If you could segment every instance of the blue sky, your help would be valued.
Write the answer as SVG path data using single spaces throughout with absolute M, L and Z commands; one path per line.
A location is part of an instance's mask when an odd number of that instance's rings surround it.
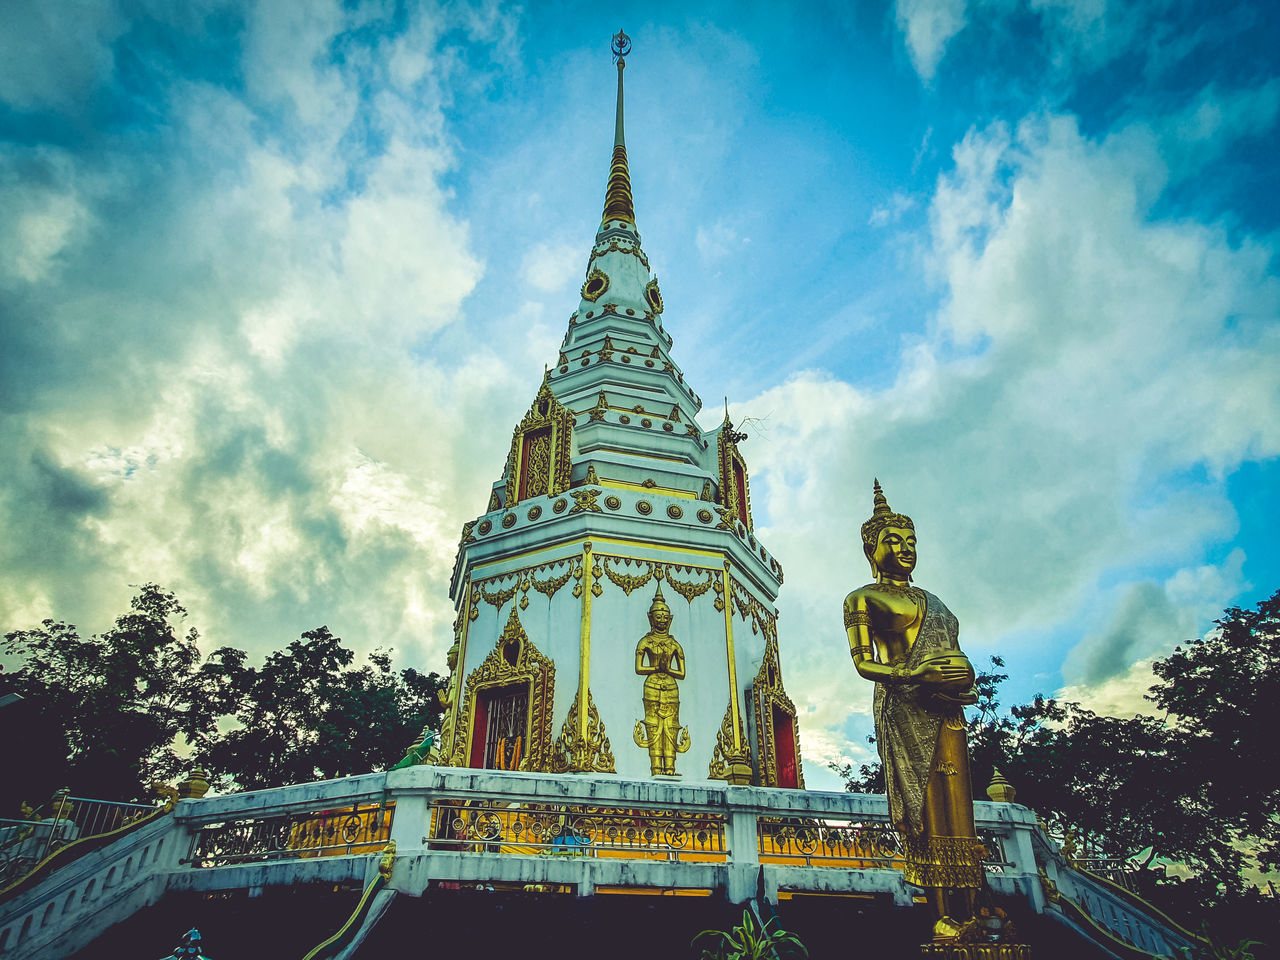
M 788 686 L 799 705 L 811 784 L 825 758 L 866 758 L 871 690 L 850 668 L 837 612 L 844 593 L 868 577 L 856 535 L 878 475 L 894 508 L 914 515 L 922 544 L 917 580 L 956 611 L 972 658 L 1005 657 L 1008 702 L 1063 691 L 1103 710 L 1138 710 L 1153 658 L 1206 629 L 1227 604 L 1250 605 L 1280 587 L 1280 466 L 1280 193 L 1274 186 L 1280 92 L 1275 4 L 1040 0 L 919 0 L 849 4 L 555 4 L 209 3 L 24 3 L 9 10 L 0 48 L 0 440 L 9 457 L 0 484 L 0 627 L 16 630 L 50 615 L 102 630 L 149 579 L 176 589 L 209 648 L 229 643 L 262 653 L 323 622 L 360 649 L 394 646 L 399 662 L 441 670 L 452 619 L 446 588 L 460 525 L 483 509 L 511 435 L 566 327 L 602 204 L 613 127 L 609 37 L 622 25 L 636 43 L 627 68 L 627 136 L 639 226 L 662 289 L 676 358 L 716 419 L 721 395 L 746 420 L 757 526 L 788 572 L 779 605 Z

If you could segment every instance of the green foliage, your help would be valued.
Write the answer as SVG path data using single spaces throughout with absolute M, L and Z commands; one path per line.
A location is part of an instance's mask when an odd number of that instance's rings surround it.
M 1266 946 L 1258 940 L 1240 939 L 1233 944 L 1213 938 L 1208 921 L 1201 925 L 1200 935 L 1202 943 L 1196 947 L 1183 950 L 1183 960 L 1258 960 L 1258 956 L 1253 948 Z
M 711 941 L 710 945 L 702 947 L 701 960 L 761 960 L 766 957 L 781 957 L 783 951 L 790 953 L 797 951 L 807 957 L 808 950 L 795 935 L 779 929 L 769 929 L 777 918 L 772 918 L 761 927 L 748 911 L 744 910 L 741 923 L 727 931 L 705 930 L 694 936 L 691 946 L 706 938 Z
M 223 647 L 209 658 L 227 672 L 231 693 L 230 712 L 238 725 L 202 753 L 212 773 L 247 789 L 337 777 L 379 769 L 395 762 L 424 725 L 438 726 L 441 711 L 435 695 L 445 682 L 436 674 L 424 675 L 411 668 L 393 673 L 388 653 L 375 651 L 364 666 L 353 667 L 354 654 L 324 626 L 304 633 L 284 650 L 269 654 L 260 668 L 244 667 L 242 652 Z
M 145 584 L 132 602 L 130 612 L 118 618 L 113 630 L 82 639 L 73 625 L 46 619 L 40 629 L 10 632 L 4 637 L 3 652 L 22 664 L 7 676 L 7 687 L 34 705 L 39 723 L 51 737 L 54 752 L 46 769 L 32 770 L 36 782 L 23 784 L 37 803 L 59 785 L 69 786 L 74 794 L 129 799 L 144 797 L 149 779 L 172 779 L 185 765 L 174 749 L 178 735 L 198 744 L 215 734 L 218 678 L 197 668 L 200 658 L 194 629 L 181 634 L 178 624 L 186 612 L 173 595 L 154 584 Z
M 1155 663 L 1153 668 L 1161 682 L 1152 688 L 1149 698 L 1170 714 L 1181 746 L 1197 773 L 1189 801 L 1212 812 L 1215 818 L 1230 825 L 1232 836 L 1257 850 L 1257 858 L 1264 868 L 1280 868 L 1280 822 L 1274 813 L 1280 808 L 1280 692 L 1280 595 L 1279 591 L 1252 611 L 1229 608 L 1208 636 L 1178 647 L 1170 657 Z
M 179 630 L 186 612 L 172 593 L 147 583 L 112 630 L 83 640 L 73 625 L 47 619 L 39 629 L 9 632 L 0 649 L 22 665 L 5 676 L 7 692 L 19 693 L 43 744 L 21 783 L 22 794 L 0 794 L 6 815 L 23 798 L 38 804 L 59 786 L 69 786 L 75 795 L 107 799 L 144 799 L 150 780 L 173 782 L 195 763 L 202 763 L 218 787 L 258 788 L 383 769 L 396 762 L 424 725 L 439 726 L 440 710 L 436 695 L 445 682 L 435 673 L 425 675 L 411 668 L 393 672 L 388 652 L 375 651 L 362 666 L 352 666 L 356 655 L 325 627 L 306 632 L 285 649 L 269 654 L 260 667 L 249 666 L 244 651 L 223 646 L 201 662 L 195 630 Z M 178 752 L 182 740 L 189 748 L 189 757 Z

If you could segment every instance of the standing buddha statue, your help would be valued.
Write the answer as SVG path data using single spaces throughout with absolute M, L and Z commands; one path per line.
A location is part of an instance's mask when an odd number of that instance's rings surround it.
M 680 726 L 678 681 L 686 678 L 685 652 L 670 631 L 672 613 L 664 598 L 659 584 L 648 612 L 650 631 L 637 643 L 634 672 L 645 677 L 643 689 L 644 720 L 637 722 L 634 734 L 635 743 L 649 751 L 652 775 L 675 776 L 676 753 L 686 753 L 690 744 L 688 728 Z
M 906 882 L 925 888 L 935 914 L 934 942 L 957 939 L 972 921 L 975 896 L 983 881 L 982 848 L 976 837 L 963 706 L 976 702 L 973 668 L 958 646 L 958 620 L 936 596 L 911 584 L 917 541 L 911 518 L 892 512 L 877 480 L 874 487 L 874 515 L 860 528 L 864 552 L 870 563 L 875 580 L 849 593 L 844 602 L 844 622 L 855 667 L 861 676 L 875 683 L 874 706 L 875 733 L 885 779 L 891 818 L 904 841 Z

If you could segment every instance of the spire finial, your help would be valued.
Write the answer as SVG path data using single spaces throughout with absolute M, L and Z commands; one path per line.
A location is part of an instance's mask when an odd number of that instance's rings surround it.
M 632 47 L 630 38 L 621 29 L 612 39 L 611 46 L 618 72 L 617 98 L 615 124 L 615 140 L 602 221 L 621 220 L 634 224 L 635 220 L 625 145 L 624 124 L 623 73 L 626 58 Z
M 875 477 L 873 491 L 873 517 L 883 516 L 892 513 L 891 509 L 884 494 L 877 478 Z
M 658 609 L 667 609 L 670 613 L 670 608 L 666 602 L 661 589 L 661 582 L 659 580 L 655 594 L 649 609 L 650 616 Z

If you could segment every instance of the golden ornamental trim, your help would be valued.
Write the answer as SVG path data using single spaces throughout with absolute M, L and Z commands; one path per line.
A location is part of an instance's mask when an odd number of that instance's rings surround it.
M 752 695 L 756 717 L 755 725 L 757 752 L 760 763 L 760 782 L 762 786 L 779 787 L 779 773 L 777 769 L 777 733 L 774 723 L 774 706 L 790 717 L 796 770 L 797 789 L 805 789 L 800 743 L 798 717 L 795 705 L 786 692 L 782 681 L 779 651 L 775 627 L 766 626 L 764 631 L 766 639 L 765 651 L 761 666 L 753 682 Z
M 650 308 L 655 315 L 660 315 L 663 311 L 663 303 L 660 292 L 657 278 L 653 278 L 646 285 L 644 292 L 645 299 Z
M 523 499 L 541 495 L 558 496 L 570 487 L 571 455 L 574 415 L 557 400 L 550 388 L 548 378 L 544 376 L 543 382 L 528 412 L 514 430 L 506 466 L 505 505 L 511 507 Z M 525 437 L 532 434 L 534 438 L 526 450 Z M 520 490 L 522 477 L 524 481 L 524 491 Z
M 604 421 L 605 413 L 609 410 L 609 405 L 604 391 L 600 391 L 597 400 L 596 405 L 587 411 L 589 421 L 594 422 Z
M 981 888 L 983 881 L 982 859 L 986 852 L 982 843 L 973 837 L 953 836 L 915 837 L 903 834 L 902 839 L 905 853 L 904 878 L 907 883 L 920 887 L 965 888 Z
M 569 513 L 574 513 L 587 511 L 594 512 L 603 512 L 595 499 L 604 491 L 596 489 L 580 489 L 568 491 L 575 502 Z
M 700 584 L 695 581 L 681 581 L 674 576 L 673 577 L 670 566 L 667 571 L 667 583 L 690 604 L 695 599 L 706 593 L 712 586 L 716 579 L 714 571 L 709 569 L 704 570 L 707 576 L 706 582 Z M 692 573 L 692 568 L 677 567 L 677 569 L 683 570 L 688 569 Z
M 593 248 L 591 254 L 591 261 L 610 252 L 619 252 L 637 257 L 644 266 L 646 270 L 650 270 L 650 264 L 638 243 L 631 241 L 621 241 L 617 238 L 611 238 L 607 243 L 603 242 L 596 244 Z M 589 263 L 588 272 L 592 269 Z
M 735 432 L 727 416 L 718 435 L 719 496 L 716 500 L 726 508 L 725 518 L 731 511 L 735 518 L 743 522 L 749 532 L 753 529 L 750 505 L 750 482 L 746 463 L 737 446 L 738 440 L 746 438 L 744 434 Z M 741 469 L 742 485 L 741 492 L 734 480 L 734 466 Z
M 565 563 L 566 567 L 565 571 L 561 576 L 551 577 L 544 581 L 540 581 L 534 576 L 530 575 L 530 584 L 534 590 L 545 595 L 550 600 L 567 582 L 573 574 L 573 565 L 571 561 L 556 561 L 556 562 L 539 566 L 535 570 L 540 571 Z
M 528 683 L 527 753 L 519 765 L 520 771 L 549 772 L 552 746 L 551 727 L 554 691 L 555 664 L 530 641 L 513 606 L 509 619 L 488 656 L 466 679 L 464 699 L 454 734 L 453 750 L 446 765 L 462 767 L 470 766 L 475 712 L 480 693 L 487 689 L 521 683 Z
M 609 289 L 610 282 L 609 277 L 603 272 L 598 269 L 591 269 L 581 289 L 581 298 L 587 301 L 594 302 Z
M 519 577 L 510 588 L 496 590 L 491 593 L 486 588 L 488 584 L 496 584 L 506 579 L 511 574 L 506 574 L 491 580 L 482 582 L 479 586 L 480 598 L 499 609 L 513 598 L 519 586 Z
M 609 565 L 609 560 L 614 558 L 602 556 L 601 560 L 604 573 L 612 583 L 622 589 L 627 596 L 650 581 L 654 573 L 654 566 L 652 562 L 627 558 L 621 558 L 624 564 L 630 566 L 633 562 L 644 571 L 642 575 L 634 575 L 614 572 Z
M 741 750 L 735 750 L 734 705 L 731 700 L 728 706 L 717 736 L 708 772 L 709 779 L 722 780 L 740 784 L 749 782 L 751 769 L 750 755 L 746 746 L 747 742 L 740 715 L 737 721 L 737 742 L 743 745 Z
M 731 577 L 729 582 L 733 595 L 733 600 L 741 616 L 750 621 L 753 634 L 759 635 L 763 620 L 770 616 L 763 605 L 735 578 Z
M 921 945 L 921 956 L 943 960 L 1033 960 L 1033 952 L 1031 947 L 1025 944 L 1003 943 L 988 944 L 968 943 L 932 942 Z M 1144 952 L 1144 956 L 1151 957 Z
M 580 698 L 576 696 L 552 750 L 551 769 L 552 773 L 581 772 L 616 773 L 615 759 L 611 749 L 611 745 L 592 695 L 587 689 L 587 719 L 585 740 L 579 736 L 580 718 Z

